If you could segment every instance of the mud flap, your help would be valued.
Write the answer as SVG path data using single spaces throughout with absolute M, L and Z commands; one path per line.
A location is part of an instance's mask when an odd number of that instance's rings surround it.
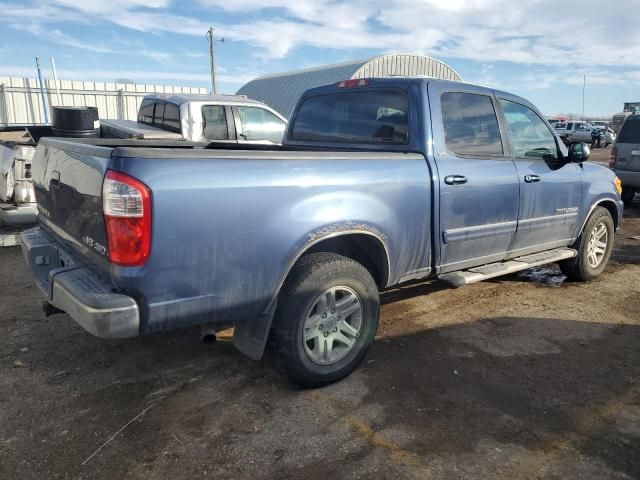
M 254 360 L 260 360 L 263 356 L 271 325 L 276 310 L 277 300 L 275 300 L 264 313 L 250 320 L 237 323 L 234 327 L 234 333 L 233 342 L 235 347 L 241 352 Z

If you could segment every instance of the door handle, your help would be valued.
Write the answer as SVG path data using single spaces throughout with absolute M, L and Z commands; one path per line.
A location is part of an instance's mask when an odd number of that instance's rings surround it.
M 468 180 L 467 177 L 460 175 L 448 175 L 450 176 L 446 176 L 444 180 L 446 184 L 451 185 L 459 185 L 467 183 Z
M 525 182 L 528 183 L 535 183 L 540 182 L 541 178 L 537 175 L 526 175 L 524 178 Z

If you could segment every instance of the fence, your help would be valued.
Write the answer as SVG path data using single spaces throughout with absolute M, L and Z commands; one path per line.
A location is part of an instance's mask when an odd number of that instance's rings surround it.
M 136 120 L 138 108 L 143 97 L 149 93 L 207 93 L 206 88 L 171 86 L 127 84 L 83 81 L 58 81 L 59 99 L 56 92 L 54 80 L 44 80 L 45 96 L 50 119 L 51 106 L 59 105 L 70 106 L 94 106 L 98 108 L 100 118 L 123 119 Z M 45 123 L 39 84 L 37 79 L 10 77 L 0 77 L 0 126 Z

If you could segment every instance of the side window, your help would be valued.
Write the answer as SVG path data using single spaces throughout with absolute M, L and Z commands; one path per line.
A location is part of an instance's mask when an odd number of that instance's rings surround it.
M 155 103 L 151 98 L 143 100 L 139 109 L 137 121 L 143 123 L 151 125 L 153 124 L 154 109 Z
M 163 119 L 166 102 L 157 102 L 155 107 L 154 120 L 154 126 L 159 127 L 157 128 L 162 128 L 163 124 Z
M 272 113 L 264 109 L 257 107 L 250 107 L 238 106 L 237 111 L 241 121 L 244 139 L 248 141 L 254 141 L 267 140 L 276 143 L 281 143 L 285 128 L 285 124 L 282 120 Z
M 207 140 L 225 140 L 229 139 L 226 114 L 224 106 L 214 105 L 206 105 L 202 107 L 203 123 L 203 137 Z
M 453 153 L 464 155 L 491 156 L 503 155 L 503 147 L 496 114 L 493 104 L 489 96 L 477 94 L 456 92 L 447 92 L 442 94 L 441 100 L 446 146 Z
M 575 124 L 571 123 L 568 123 L 566 129 L 567 130 L 571 130 L 573 129 L 573 125 Z
M 171 131 L 177 133 L 181 133 L 181 129 L 179 107 L 172 103 L 166 103 L 164 111 L 163 128 L 166 130 Z
M 556 160 L 558 157 L 558 150 L 554 134 L 548 128 L 542 119 L 531 109 L 523 105 L 513 102 L 500 99 L 500 103 L 504 112 L 511 136 L 515 157 L 522 159 L 541 159 L 547 161 Z

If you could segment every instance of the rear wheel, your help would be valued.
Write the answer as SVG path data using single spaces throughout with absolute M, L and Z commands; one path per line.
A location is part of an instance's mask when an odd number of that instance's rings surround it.
M 278 369 L 296 384 L 310 388 L 326 385 L 346 377 L 359 365 L 373 342 L 377 328 L 379 313 L 379 300 L 377 286 L 369 271 L 356 261 L 333 253 L 315 253 L 303 257 L 293 269 L 278 299 L 278 305 L 271 334 L 271 346 Z
M 634 188 L 628 187 L 624 187 L 623 185 L 623 189 L 621 195 L 623 201 L 626 206 L 630 206 L 633 201 L 635 196 L 636 191 Z
M 559 263 L 561 271 L 570 279 L 576 281 L 589 281 L 601 273 L 607 265 L 612 250 L 614 235 L 614 225 L 612 217 L 608 210 L 602 207 L 597 207 L 590 216 L 581 234 L 573 246 L 578 252 L 577 256 Z

